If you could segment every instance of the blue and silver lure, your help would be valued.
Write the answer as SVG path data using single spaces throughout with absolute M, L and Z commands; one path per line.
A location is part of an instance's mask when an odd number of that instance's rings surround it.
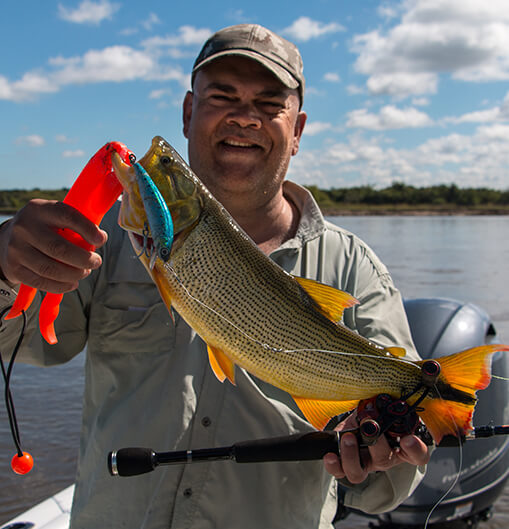
M 144 236 L 144 248 L 143 250 L 150 259 L 150 269 L 154 267 L 156 257 L 160 258 L 166 263 L 169 259 L 174 236 L 174 230 L 172 218 L 169 210 L 160 192 L 149 175 L 143 167 L 137 162 L 133 156 L 130 160 L 135 170 L 141 198 L 147 215 L 148 225 L 145 225 Z M 148 234 L 150 233 L 153 241 L 153 247 L 150 252 L 147 246 Z

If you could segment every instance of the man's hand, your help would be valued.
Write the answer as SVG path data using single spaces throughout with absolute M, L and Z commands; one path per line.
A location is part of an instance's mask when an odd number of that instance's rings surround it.
M 23 283 L 41 290 L 56 293 L 63 293 L 76 289 L 80 280 L 90 274 L 91 270 L 98 268 L 102 264 L 101 257 L 96 253 L 85 250 L 68 241 L 57 233 L 58 228 L 67 228 L 79 234 L 88 242 L 96 247 L 102 246 L 107 240 L 108 235 L 74 208 L 61 202 L 33 199 L 11 219 L 2 225 L 0 232 L 0 277 L 16 284 Z
M 428 446 L 420 439 L 413 435 L 402 437 L 399 448 L 392 448 L 389 444 L 387 439 L 383 434 L 375 444 L 365 449 L 359 450 L 357 438 L 354 433 L 344 433 L 340 439 L 340 459 L 336 454 L 330 453 L 324 456 L 325 469 L 337 479 L 346 478 L 351 484 L 358 484 L 364 481 L 370 472 L 385 471 L 404 462 L 414 465 L 425 465 L 429 460 Z M 338 431 L 356 429 L 358 425 L 355 412 L 334 429 Z

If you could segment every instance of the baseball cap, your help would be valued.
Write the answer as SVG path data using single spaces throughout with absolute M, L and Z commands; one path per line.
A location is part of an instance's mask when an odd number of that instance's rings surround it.
M 298 89 L 300 97 L 300 106 L 302 107 L 305 83 L 302 59 L 297 46 L 264 27 L 256 24 L 240 24 L 225 28 L 215 33 L 206 41 L 193 66 L 192 75 L 192 83 L 198 70 L 215 59 L 226 56 L 243 56 L 257 61 L 269 70 L 288 88 Z

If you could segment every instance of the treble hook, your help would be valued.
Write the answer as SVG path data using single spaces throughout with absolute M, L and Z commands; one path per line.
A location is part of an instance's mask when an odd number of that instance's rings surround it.
M 144 253 L 149 259 L 151 258 L 151 254 L 148 247 L 149 229 L 147 222 L 145 220 L 144 226 L 143 233 L 142 231 L 143 237 L 143 246 L 141 251 L 137 256 L 137 258 L 140 258 Z

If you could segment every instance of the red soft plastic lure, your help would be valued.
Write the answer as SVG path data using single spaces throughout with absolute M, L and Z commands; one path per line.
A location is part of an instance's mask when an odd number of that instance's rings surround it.
M 111 154 L 116 151 L 127 164 L 132 153 L 124 144 L 117 142 L 109 142 L 102 147 L 89 161 L 82 171 L 65 197 L 63 202 L 75 208 L 97 225 L 101 222 L 102 218 L 112 206 L 122 192 L 122 187 L 112 169 Z M 64 294 L 46 293 L 39 311 L 39 326 L 42 335 L 48 343 L 53 344 L 58 342 L 54 328 L 54 322 L 58 316 L 60 303 Z M 18 316 L 31 305 L 37 291 L 35 288 L 22 284 L 12 308 L 4 319 L 11 319 Z M 83 248 L 91 251 L 96 248 L 87 242 L 78 234 L 68 229 L 62 229 L 58 232 L 66 239 Z

